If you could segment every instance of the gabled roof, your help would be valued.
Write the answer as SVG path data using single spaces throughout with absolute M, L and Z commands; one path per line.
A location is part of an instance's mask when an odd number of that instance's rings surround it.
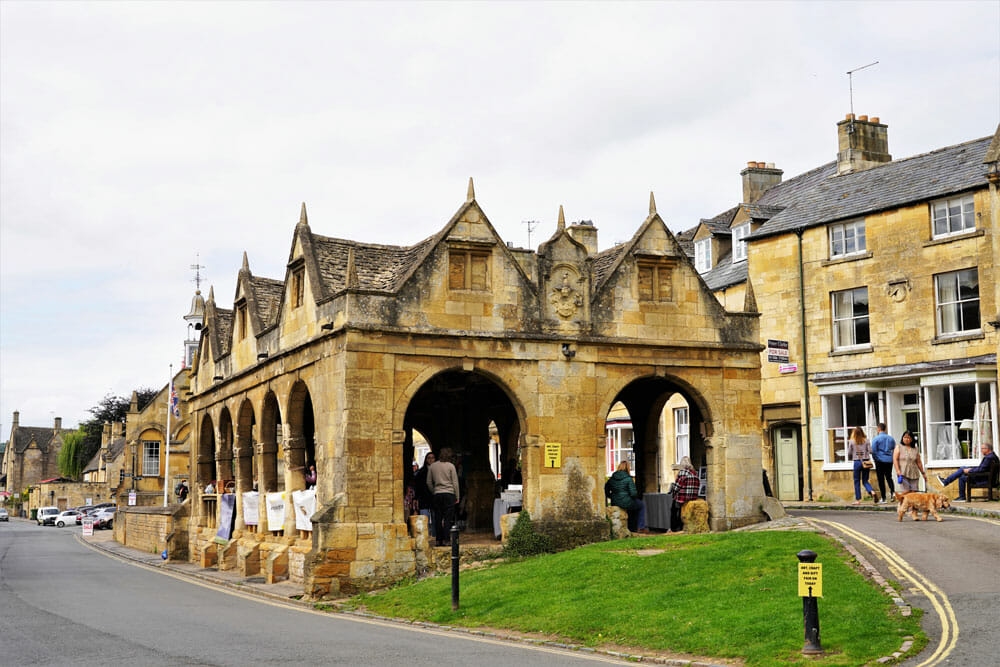
M 284 291 L 285 286 L 283 281 L 263 277 L 251 276 L 248 283 L 253 293 L 257 316 L 263 330 L 276 323 L 280 304 Z
M 797 197 L 794 203 L 766 223 L 749 238 L 757 239 L 820 225 L 965 191 L 985 185 L 983 160 L 992 137 L 987 137 L 898 160 L 857 172 L 823 179 Z
M 55 432 L 53 427 L 36 427 L 18 426 L 14 434 L 13 451 L 17 454 L 23 453 L 34 440 L 42 452 L 47 451 L 55 437 Z
M 111 441 L 108 445 L 107 456 L 104 461 L 112 461 L 118 457 L 124 449 L 125 445 L 125 437 L 120 437 Z M 82 472 L 87 472 L 98 471 L 100 468 L 101 449 L 95 454 L 83 469 Z
M 231 345 L 233 322 L 233 310 L 217 308 L 215 310 L 213 321 L 215 325 L 215 330 L 212 343 L 215 354 L 219 357 L 229 353 Z
M 603 284 L 612 268 L 620 257 L 626 250 L 626 244 L 622 243 L 600 252 L 593 256 L 592 268 L 593 272 L 593 280 L 595 285 Z
M 440 235 L 432 236 L 412 246 L 398 246 L 370 244 L 312 234 L 313 247 L 321 279 L 328 294 L 335 294 L 347 288 L 347 262 L 349 252 L 353 247 L 355 266 L 358 278 L 358 288 L 362 290 L 391 293 L 399 289 L 412 270 L 427 253 Z

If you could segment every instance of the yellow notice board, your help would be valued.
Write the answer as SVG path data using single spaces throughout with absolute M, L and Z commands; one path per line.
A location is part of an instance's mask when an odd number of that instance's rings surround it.
M 561 467 L 561 443 L 545 443 L 544 448 L 544 468 L 557 468 Z
M 798 595 L 801 597 L 823 597 L 822 592 L 822 563 L 798 563 Z

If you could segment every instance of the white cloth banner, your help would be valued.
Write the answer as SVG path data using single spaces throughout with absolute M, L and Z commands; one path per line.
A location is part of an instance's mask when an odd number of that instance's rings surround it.
M 311 516 L 315 513 L 316 507 L 315 489 L 308 490 L 296 491 L 292 492 L 292 496 L 295 513 L 295 525 L 297 530 L 312 531 Z
M 258 525 L 259 521 L 259 493 L 251 491 L 242 493 L 242 514 L 244 525 Z
M 282 492 L 266 493 L 266 508 L 268 531 L 278 531 L 283 530 L 283 526 L 285 509 L 285 494 Z

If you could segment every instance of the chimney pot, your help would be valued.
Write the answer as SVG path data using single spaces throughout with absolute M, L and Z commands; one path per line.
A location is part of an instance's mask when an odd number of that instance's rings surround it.
M 860 115 L 858 118 L 859 121 L 868 121 L 868 116 L 866 115 Z
M 845 115 L 845 120 L 852 120 L 853 114 L 848 113 L 848 114 Z
M 754 161 L 749 161 L 751 162 L 747 162 L 747 167 L 750 168 L 755 168 L 757 163 Z
M 769 169 L 773 169 L 775 168 L 775 164 L 773 163 L 766 163 L 765 167 Z
M 54 429 L 58 431 L 59 430 L 61 430 L 62 422 L 61 417 L 55 417 L 54 420 Z
M 880 123 L 880 118 L 878 117 L 871 117 L 870 122 L 873 123 L 877 124 Z

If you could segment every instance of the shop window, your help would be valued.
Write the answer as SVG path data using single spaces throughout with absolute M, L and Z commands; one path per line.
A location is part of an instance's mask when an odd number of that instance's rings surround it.
M 979 461 L 979 446 L 984 442 L 993 442 L 993 410 L 990 383 L 974 382 L 933 386 L 925 388 L 925 401 L 928 427 L 924 451 L 927 463 L 952 462 L 962 460 Z
M 978 272 L 976 268 L 935 275 L 936 312 L 938 332 L 942 335 L 979 331 L 981 327 L 980 318 L 980 306 Z
M 848 463 L 846 448 L 849 436 L 853 429 L 860 426 L 869 438 L 874 435 L 876 425 L 879 420 L 879 396 L 877 392 L 862 392 L 858 393 L 827 395 L 823 397 L 823 414 L 825 434 L 825 461 L 829 463 Z
M 976 225 L 975 221 L 974 200 L 973 195 L 942 200 L 932 203 L 933 238 L 940 238 L 963 233 L 974 230 Z
M 830 259 L 838 258 L 865 252 L 866 246 L 865 224 L 864 220 L 837 224 L 829 226 L 830 242 Z
M 638 284 L 638 293 L 640 301 L 654 301 L 667 302 L 673 300 L 672 285 L 672 278 L 673 262 L 640 260 L 637 264 Z
M 451 249 L 449 253 L 449 288 L 454 289 L 487 290 L 489 280 L 488 261 L 491 255 L 488 251 L 461 249 Z
M 160 461 L 160 445 L 159 441 L 149 441 L 145 440 L 141 441 L 142 457 L 142 472 L 143 476 L 152 476 L 154 477 L 159 475 Z
M 832 293 L 833 343 L 835 349 L 840 349 L 870 345 L 869 308 L 867 287 L 861 287 Z

